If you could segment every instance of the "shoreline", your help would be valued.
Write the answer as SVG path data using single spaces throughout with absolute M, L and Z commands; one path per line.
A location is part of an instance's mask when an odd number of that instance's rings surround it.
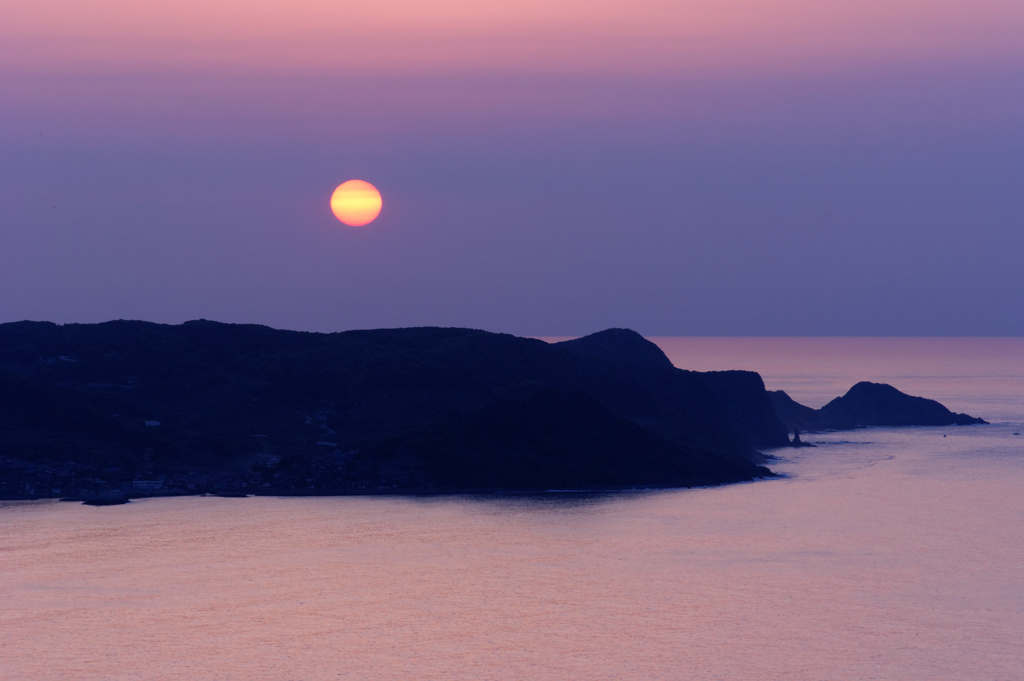
M 620 487 L 573 489 L 549 489 L 545 490 L 478 488 L 474 489 L 412 490 L 343 491 L 331 493 L 310 492 L 306 493 L 255 492 L 251 493 L 184 492 L 180 493 L 112 496 L 106 497 L 70 497 L 57 495 L 13 496 L 0 497 L 0 503 L 13 502 L 52 501 L 97 506 L 123 505 L 137 500 L 187 497 L 236 499 L 267 497 L 283 498 L 378 497 L 414 497 L 419 498 L 453 496 L 507 497 L 518 497 L 566 495 L 610 495 L 688 490 L 693 489 L 710 489 L 731 485 L 748 484 L 786 478 L 786 474 L 772 473 L 766 476 L 717 484 L 706 484 L 633 487 Z

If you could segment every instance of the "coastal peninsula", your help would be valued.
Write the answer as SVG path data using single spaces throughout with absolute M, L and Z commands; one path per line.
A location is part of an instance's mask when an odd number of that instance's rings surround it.
M 776 393 L 768 393 L 758 373 L 743 371 L 694 372 L 677 369 L 657 346 L 628 329 L 611 329 L 560 344 L 470 329 L 426 327 L 319 334 L 198 320 L 175 326 L 125 320 L 83 325 L 23 322 L 0 325 L 0 498 L 59 497 L 114 501 L 132 496 L 205 493 L 298 495 L 432 493 L 653 488 L 718 485 L 772 476 L 761 450 L 789 445 L 792 408 Z

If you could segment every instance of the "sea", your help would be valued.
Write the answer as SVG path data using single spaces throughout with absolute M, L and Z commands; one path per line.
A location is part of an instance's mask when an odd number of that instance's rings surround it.
M 818 408 L 862 379 L 883 382 L 990 421 L 986 426 L 877 428 L 805 436 L 816 448 L 768 451 L 779 478 L 724 487 L 602 494 L 409 497 L 241 498 L 189 497 L 149 499 L 107 508 L 55 501 L 5 502 L 0 507 L 0 679 L 222 679 L 226 680 L 429 679 L 634 679 L 763 681 L 836 680 L 1024 680 L 1024 338 L 653 338 L 678 367 L 697 370 L 744 369 L 759 371 L 769 389 L 782 389 L 804 404 Z

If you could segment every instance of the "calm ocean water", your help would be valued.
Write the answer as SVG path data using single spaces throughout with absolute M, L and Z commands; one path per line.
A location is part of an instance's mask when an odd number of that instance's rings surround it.
M 678 679 L 783 680 L 855 679 L 1004 680 L 1024 678 L 1024 434 L 1024 369 L 1024 339 L 656 339 L 677 366 L 695 369 L 745 368 L 760 371 L 767 383 L 816 408 L 862 379 L 885 381 L 994 422 L 991 426 L 865 430 L 808 437 L 818 448 L 776 452 L 784 479 L 717 488 L 588 497 L 541 497 L 153 499 L 105 509 L 47 501 L 0 505 L 0 679 Z

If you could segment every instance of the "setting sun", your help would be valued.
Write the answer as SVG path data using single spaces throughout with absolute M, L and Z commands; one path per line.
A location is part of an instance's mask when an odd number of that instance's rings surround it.
M 331 208 L 337 219 L 347 225 L 355 227 L 366 225 L 373 221 L 380 213 L 382 206 L 382 199 L 378 190 L 370 183 L 356 179 L 344 182 L 336 188 L 331 198 Z

